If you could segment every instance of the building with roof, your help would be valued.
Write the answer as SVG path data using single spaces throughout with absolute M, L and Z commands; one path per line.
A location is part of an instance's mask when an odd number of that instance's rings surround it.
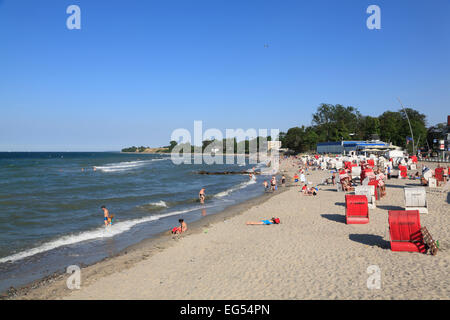
M 373 140 L 371 141 L 351 141 L 329 142 L 317 143 L 317 153 L 322 154 L 330 153 L 333 154 L 339 154 L 362 153 L 367 153 L 384 152 L 400 148 L 378 140 Z

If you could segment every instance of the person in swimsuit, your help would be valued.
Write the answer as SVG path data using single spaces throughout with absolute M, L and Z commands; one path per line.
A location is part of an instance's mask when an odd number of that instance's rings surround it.
M 111 222 L 109 212 L 105 205 L 101 206 L 101 208 L 103 211 L 104 215 L 104 219 L 105 227 L 111 224 Z
M 273 217 L 269 220 L 263 220 L 256 222 L 250 221 L 246 222 L 246 225 L 264 225 L 279 224 L 274 220 L 277 218 Z
M 205 198 L 205 188 L 202 188 L 199 192 L 199 197 L 200 203 L 204 204 Z
M 286 178 L 283 174 L 281 180 L 281 185 L 284 186 L 285 186 Z
M 266 193 L 269 189 L 269 186 L 267 181 L 266 179 L 263 183 L 265 190 Z
M 172 234 L 179 234 L 184 232 L 187 231 L 187 225 L 184 221 L 184 219 L 179 219 L 180 226 L 178 227 L 174 227 L 172 230 Z
M 277 183 L 276 178 L 277 177 L 273 176 L 271 181 L 271 185 L 272 189 L 273 192 L 277 190 Z
M 302 192 L 305 194 L 307 194 L 308 190 L 306 183 L 302 188 L 301 191 Z

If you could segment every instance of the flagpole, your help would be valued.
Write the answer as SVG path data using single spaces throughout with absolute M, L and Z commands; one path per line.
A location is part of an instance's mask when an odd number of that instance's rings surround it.
M 409 126 L 411 134 L 413 144 L 412 148 L 413 146 L 413 155 L 415 155 L 415 147 L 414 138 L 411 125 L 409 119 L 409 118 L 405 109 L 402 103 L 399 98 L 397 98 L 401 105 L 403 110 L 404 111 L 407 118 L 407 119 Z

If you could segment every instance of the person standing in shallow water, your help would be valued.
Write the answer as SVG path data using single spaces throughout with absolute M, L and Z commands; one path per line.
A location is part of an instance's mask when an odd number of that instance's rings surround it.
M 201 204 L 204 204 L 205 198 L 205 188 L 202 188 L 199 192 L 199 199 Z
M 271 180 L 272 193 L 273 192 L 277 190 L 277 183 L 276 178 L 274 175 Z
M 101 208 L 104 214 L 104 219 L 105 227 L 109 225 L 110 224 L 109 213 L 109 212 L 105 205 L 101 206 Z
M 264 180 L 263 185 L 265 189 L 265 192 L 268 192 L 269 188 L 269 184 L 268 184 L 267 180 Z

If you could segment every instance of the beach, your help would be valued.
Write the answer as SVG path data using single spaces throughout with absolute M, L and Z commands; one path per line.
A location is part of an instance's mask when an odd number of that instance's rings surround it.
M 223 212 L 203 219 L 192 224 L 186 234 L 177 237 L 166 233 L 158 238 L 142 242 L 116 256 L 81 269 L 81 289 L 69 290 L 66 284 L 67 274 L 61 274 L 50 279 L 38 282 L 18 292 L 13 298 L 22 299 L 207 299 L 450 299 L 450 282 L 448 275 L 450 268 L 449 240 L 450 234 L 449 202 L 447 194 L 427 193 L 429 213 L 420 215 L 422 226 L 426 226 L 434 238 L 440 241 L 440 249 L 437 255 L 391 251 L 389 241 L 388 210 L 404 209 L 403 186 L 419 185 L 418 180 L 400 179 L 386 180 L 387 195 L 377 202 L 377 209 L 370 209 L 370 223 L 362 225 L 345 225 L 345 192 L 337 192 L 332 185 L 320 185 L 318 196 L 306 196 L 299 192 L 300 188 L 290 180 L 297 168 L 288 161 L 283 161 L 281 168 L 288 178 L 288 185 L 276 192 L 227 209 Z M 370 289 L 367 284 L 370 266 L 378 266 L 381 276 L 381 285 L 379 289 Z M 318 170 L 307 173 L 307 179 L 315 185 L 331 174 L 327 171 Z M 245 221 L 257 221 L 279 216 L 282 224 L 247 226 Z

